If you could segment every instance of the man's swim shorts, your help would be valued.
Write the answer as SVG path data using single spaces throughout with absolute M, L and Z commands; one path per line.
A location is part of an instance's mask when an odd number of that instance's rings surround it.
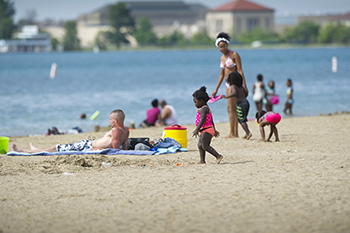
M 92 140 L 82 140 L 82 141 L 69 144 L 60 144 L 56 145 L 56 148 L 57 152 L 70 151 L 90 151 L 92 148 Z

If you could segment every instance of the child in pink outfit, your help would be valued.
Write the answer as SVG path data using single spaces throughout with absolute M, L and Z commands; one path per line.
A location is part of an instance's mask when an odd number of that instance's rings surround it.
M 273 134 L 275 135 L 275 141 L 277 142 L 279 141 L 278 132 L 276 125 L 281 121 L 281 117 L 280 114 L 277 113 L 272 111 L 267 112 L 263 110 L 262 110 L 256 113 L 256 119 L 259 126 L 260 131 L 262 138 L 259 142 L 269 142 Z M 264 127 L 268 125 L 270 125 L 270 133 L 267 139 L 266 141 L 265 139 L 265 134 Z
M 224 157 L 218 153 L 214 148 L 210 146 L 211 141 L 212 137 L 219 137 L 220 133 L 214 129 L 215 127 L 210 109 L 207 104 L 208 100 L 209 100 L 209 96 L 206 91 L 206 87 L 203 86 L 198 90 L 193 93 L 193 100 L 196 107 L 197 107 L 196 126 L 195 130 L 193 132 L 193 136 L 198 136 L 200 132 L 198 147 L 200 154 L 200 160 L 199 164 L 205 164 L 205 153 L 208 152 L 214 156 L 217 160 L 218 165 Z

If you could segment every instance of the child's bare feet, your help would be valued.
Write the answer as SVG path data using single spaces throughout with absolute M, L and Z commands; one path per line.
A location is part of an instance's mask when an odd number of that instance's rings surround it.
M 13 144 L 12 147 L 13 150 L 19 152 L 24 152 L 24 150 L 16 145 L 17 144 Z
M 222 156 L 217 159 L 217 164 L 220 164 L 221 160 L 222 162 L 223 156 L 221 155 Z
M 251 132 L 249 135 L 246 135 L 246 140 L 249 140 L 252 136 Z
M 196 164 L 206 164 L 206 162 L 200 161 Z
M 266 142 L 266 140 L 262 139 L 261 139 L 257 142 Z
M 276 139 L 275 142 L 280 142 L 280 140 L 278 139 Z

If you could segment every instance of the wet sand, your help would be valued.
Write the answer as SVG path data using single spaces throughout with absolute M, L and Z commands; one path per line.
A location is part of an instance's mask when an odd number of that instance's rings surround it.
M 195 125 L 188 125 L 188 152 L 153 156 L 117 155 L 113 156 L 97 155 L 46 156 L 16 157 L 0 155 L 0 232 L 200 232 L 350 232 L 350 114 L 335 114 L 328 116 L 285 118 L 277 125 L 281 142 L 257 143 L 261 136 L 254 121 L 247 122 L 253 135 L 251 140 L 222 138 L 228 134 L 228 123 L 215 124 L 223 137 L 213 139 L 212 146 L 225 157 L 218 166 L 214 157 L 207 153 L 206 165 L 198 165 L 199 157 L 196 138 L 190 137 Z M 14 143 L 29 150 L 29 142 L 33 142 L 35 146 L 44 148 L 59 143 L 68 143 L 85 139 L 89 136 L 101 137 L 104 132 L 82 134 L 28 137 L 10 137 L 10 146 Z M 163 127 L 131 130 L 131 137 L 141 137 L 158 138 L 162 137 Z M 103 167 L 101 162 L 112 163 L 111 167 Z M 239 131 L 240 136 L 245 135 L 240 126 Z

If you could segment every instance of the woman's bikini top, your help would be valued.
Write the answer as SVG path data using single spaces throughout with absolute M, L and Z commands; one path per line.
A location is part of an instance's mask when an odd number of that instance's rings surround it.
M 221 61 L 220 66 L 221 69 L 230 68 L 234 68 L 232 67 L 236 66 L 236 62 L 235 64 L 231 58 L 231 50 L 229 50 L 229 54 L 227 59 L 224 65 L 223 61 Z

